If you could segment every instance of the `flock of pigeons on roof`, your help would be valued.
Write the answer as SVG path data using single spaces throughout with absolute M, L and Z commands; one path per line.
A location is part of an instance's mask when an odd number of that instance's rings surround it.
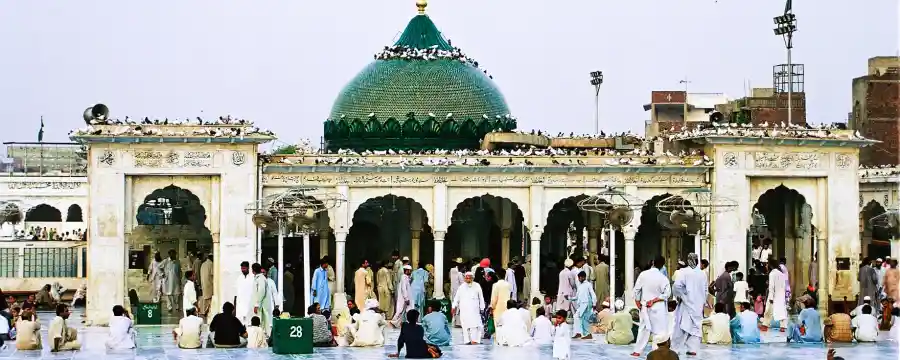
M 900 175 L 900 167 L 888 165 L 883 165 L 881 166 L 870 167 L 862 166 L 859 169 L 859 177 L 863 178 L 882 177 L 887 177 Z
M 422 60 L 426 61 L 441 60 L 447 60 L 458 61 L 472 66 L 482 71 L 489 78 L 493 79 L 492 75 L 488 74 L 487 70 L 480 67 L 478 62 L 469 57 L 458 48 L 454 46 L 451 51 L 439 49 L 437 44 L 425 49 L 414 48 L 407 46 L 392 45 L 394 46 L 385 46 L 382 51 L 374 55 L 375 60 Z
M 403 168 L 410 166 L 511 166 L 524 167 L 537 165 L 532 158 L 550 158 L 550 163 L 541 165 L 564 166 L 639 166 L 668 165 L 713 166 L 713 161 L 699 150 L 690 153 L 682 152 L 676 155 L 669 152 L 655 154 L 639 149 L 626 152 L 606 149 L 580 150 L 565 150 L 561 149 L 528 147 L 510 150 L 445 150 L 415 151 L 394 150 L 356 152 L 348 149 L 341 149 L 327 156 L 318 156 L 313 160 L 315 165 L 348 166 L 399 166 Z M 585 161 L 576 157 L 598 156 L 609 157 L 600 165 L 590 165 Z M 290 165 L 304 163 L 304 159 L 295 157 L 281 157 L 280 163 Z
M 757 127 L 750 124 L 724 123 L 713 122 L 691 130 L 676 130 L 663 135 L 670 140 L 676 140 L 705 137 L 721 136 L 732 137 L 765 138 L 787 138 L 802 139 L 806 138 L 825 139 L 866 140 L 857 130 L 852 136 L 837 132 L 838 128 L 834 125 L 822 125 L 818 126 L 776 123 L 771 126 L 766 122 L 761 124 Z
M 501 129 L 492 131 L 496 133 L 514 133 L 526 135 L 530 135 L 545 136 L 551 138 L 581 139 L 593 139 L 595 140 L 619 137 L 636 138 L 640 140 L 644 140 L 642 136 L 630 132 L 614 133 L 607 134 L 601 130 L 599 134 L 576 134 L 572 132 L 567 136 L 564 132 L 560 132 L 554 137 L 540 130 L 536 130 L 524 131 L 520 130 L 514 131 L 505 131 Z
M 116 119 L 93 119 L 87 127 L 71 131 L 68 135 L 81 136 L 147 136 L 170 137 L 240 137 L 257 135 L 268 136 L 274 136 L 274 133 L 268 130 L 262 130 L 254 126 L 252 121 L 235 118 L 229 116 L 221 116 L 214 120 L 206 120 L 200 117 L 185 120 L 153 119 L 146 117 L 142 120 L 135 120 L 126 116 L 124 120 Z M 180 131 L 179 126 L 191 126 Z

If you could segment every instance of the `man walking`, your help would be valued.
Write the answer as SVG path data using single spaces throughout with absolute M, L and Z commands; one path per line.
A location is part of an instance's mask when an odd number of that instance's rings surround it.
M 665 259 L 659 255 L 653 262 L 653 266 L 649 269 L 641 272 L 636 281 L 634 292 L 635 303 L 640 312 L 640 321 L 638 335 L 632 356 L 639 356 L 649 342 L 651 335 L 660 336 L 668 336 L 668 314 L 666 302 L 670 295 L 671 291 L 668 278 L 664 275 L 661 270 L 665 263 Z
M 696 253 L 689 253 L 687 260 L 687 266 L 678 271 L 678 279 L 675 281 L 673 291 L 678 303 L 675 313 L 675 325 L 672 346 L 672 350 L 678 353 L 682 347 L 687 346 L 686 355 L 695 355 L 700 346 L 702 335 L 703 308 L 706 300 L 707 280 L 705 273 L 697 268 L 698 262 L 698 257 Z

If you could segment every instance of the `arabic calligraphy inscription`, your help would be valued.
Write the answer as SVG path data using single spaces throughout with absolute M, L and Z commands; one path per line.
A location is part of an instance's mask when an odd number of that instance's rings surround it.
M 755 168 L 760 169 L 816 169 L 820 167 L 820 153 L 779 153 L 757 152 L 753 154 Z

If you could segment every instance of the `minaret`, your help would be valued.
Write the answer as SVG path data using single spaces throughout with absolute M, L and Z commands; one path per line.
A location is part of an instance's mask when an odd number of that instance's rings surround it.
M 416 7 L 417 5 L 419 15 L 425 15 L 425 9 L 427 6 L 428 5 L 427 0 L 416 0 Z

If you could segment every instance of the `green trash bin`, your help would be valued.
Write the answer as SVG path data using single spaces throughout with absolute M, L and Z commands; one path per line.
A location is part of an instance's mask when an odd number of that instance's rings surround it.
M 137 324 L 142 325 L 161 325 L 161 315 L 160 308 L 161 308 L 159 303 L 139 303 L 137 307 L 137 312 L 136 316 L 137 320 Z
M 289 319 L 275 319 L 273 324 L 272 337 L 272 349 L 275 354 L 313 354 L 313 343 L 312 320 L 305 318 L 291 318 Z

